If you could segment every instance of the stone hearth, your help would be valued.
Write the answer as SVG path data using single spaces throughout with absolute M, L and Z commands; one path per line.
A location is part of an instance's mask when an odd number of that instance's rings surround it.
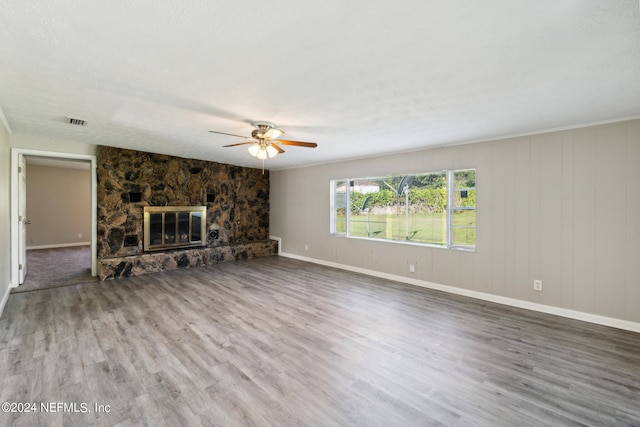
M 278 245 L 275 240 L 233 245 L 228 245 L 182 250 L 175 250 L 166 252 L 145 254 L 141 256 L 135 256 L 100 259 L 100 280 L 132 276 L 184 268 L 196 267 L 251 258 L 275 255 L 278 251 Z

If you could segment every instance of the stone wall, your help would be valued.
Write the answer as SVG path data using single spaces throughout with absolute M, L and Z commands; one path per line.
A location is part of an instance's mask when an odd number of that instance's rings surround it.
M 194 266 L 246 257 L 273 255 L 277 252 L 277 244 L 269 240 L 269 176 L 267 171 L 224 164 L 110 147 L 100 146 L 97 151 L 97 253 L 100 279 L 164 270 L 182 267 Z M 143 239 L 143 206 L 201 206 L 207 206 L 207 228 L 208 232 L 206 248 L 166 251 L 161 254 L 143 254 L 141 243 Z

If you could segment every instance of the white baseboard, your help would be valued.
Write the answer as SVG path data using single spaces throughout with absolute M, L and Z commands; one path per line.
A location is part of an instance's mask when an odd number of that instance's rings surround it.
M 606 326 L 640 333 L 640 323 L 639 323 L 562 308 L 506 297 L 425 281 L 410 278 L 352 266 L 316 259 L 293 254 L 280 252 L 279 255 L 285 257 L 368 275 L 376 277 L 413 285 L 468 297 L 501 304 L 559 316 Z
M 55 244 L 48 245 L 30 246 L 26 247 L 26 250 L 47 249 L 54 248 L 72 247 L 83 246 L 90 246 L 92 242 L 79 242 L 75 243 Z
M 0 302 L 0 317 L 2 314 L 9 297 L 12 287 L 10 283 L 9 283 L 7 287 L 6 291 Z

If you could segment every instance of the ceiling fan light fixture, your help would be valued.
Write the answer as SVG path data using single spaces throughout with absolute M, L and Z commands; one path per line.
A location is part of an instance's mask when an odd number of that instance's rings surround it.
M 257 157 L 259 152 L 260 152 L 260 145 L 256 143 L 252 145 L 247 149 L 252 156 Z
M 269 145 L 267 146 L 266 147 L 266 151 L 268 155 L 269 158 L 271 158 L 275 157 L 278 153 L 278 152 L 273 146 Z
M 267 152 L 264 148 L 260 148 L 258 152 L 256 157 L 259 159 L 264 160 L 268 157 Z

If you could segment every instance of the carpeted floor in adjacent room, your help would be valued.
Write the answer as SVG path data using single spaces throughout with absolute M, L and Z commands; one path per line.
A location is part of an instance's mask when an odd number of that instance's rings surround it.
M 24 283 L 18 287 L 13 289 L 12 293 L 26 292 L 95 281 L 97 277 L 91 277 L 91 251 L 90 246 L 78 246 L 74 247 L 27 250 L 27 273 Z

